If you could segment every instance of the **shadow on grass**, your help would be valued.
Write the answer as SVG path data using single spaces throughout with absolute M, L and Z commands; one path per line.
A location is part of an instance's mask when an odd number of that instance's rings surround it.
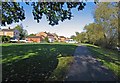
M 106 50 L 104 49 L 104 51 L 101 48 L 96 48 L 96 47 L 88 46 L 93 49 L 92 49 L 89 50 L 93 51 L 94 54 L 95 56 L 93 57 L 99 58 L 104 60 L 108 62 L 112 62 L 115 63 L 115 64 L 120 65 L 120 63 L 117 63 L 119 60 L 118 58 L 120 58 L 118 55 L 118 53 L 117 52 L 114 54 L 109 52 L 107 49 Z M 99 55 L 99 56 L 96 56 L 96 55 Z M 100 56 L 101 54 L 102 56 Z M 95 55 L 95 54 L 97 54 Z
M 119 55 L 120 55 L 117 51 L 107 49 L 94 47 L 92 46 L 88 46 L 90 50 L 93 55 L 93 57 L 98 59 L 98 60 L 102 62 L 102 64 L 106 66 L 111 70 L 117 75 L 119 80 L 120 80 L 120 76 L 119 78 L 120 74 L 120 62 L 119 57 L 120 59 Z
M 73 55 L 74 51 L 76 47 L 76 45 L 72 45 L 52 44 L 24 44 L 22 45 L 18 45 L 2 46 L 2 74 L 3 72 L 2 79 L 4 81 L 44 81 L 49 78 L 49 77 L 55 68 L 57 67 L 58 63 L 58 57 L 65 57 L 69 55 L 69 56 Z

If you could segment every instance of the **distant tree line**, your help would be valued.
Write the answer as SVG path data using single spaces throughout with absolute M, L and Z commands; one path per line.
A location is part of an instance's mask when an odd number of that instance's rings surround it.
M 84 27 L 84 31 L 80 33 L 78 32 L 76 32 L 76 36 L 75 37 L 74 35 L 70 37 L 72 38 L 80 43 L 89 43 L 97 45 L 108 48 L 113 48 L 117 46 L 119 46 L 119 40 L 118 36 L 120 32 L 120 30 L 117 28 L 119 27 L 118 24 L 118 13 L 120 13 L 119 8 L 119 3 L 115 2 L 106 2 L 102 3 L 98 3 L 96 8 L 94 12 L 94 18 L 95 22 L 93 23 L 91 23 L 87 25 Z

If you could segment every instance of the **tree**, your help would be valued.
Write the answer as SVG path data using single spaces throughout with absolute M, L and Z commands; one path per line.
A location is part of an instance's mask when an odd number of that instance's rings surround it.
M 44 41 L 49 43 L 49 41 L 48 37 L 45 37 Z
M 100 44 L 103 38 L 104 38 L 103 29 L 101 25 L 95 23 L 91 23 L 91 24 L 85 26 L 84 29 L 86 32 L 86 37 L 88 42 L 94 44 Z
M 20 3 L 15 2 L 17 3 L 13 2 L 2 2 L 2 25 L 6 26 L 4 25 L 8 24 L 12 24 L 14 22 L 19 22 L 21 19 L 21 21 L 25 19 L 25 12 L 23 8 L 24 7 L 20 7 Z M 7 18 L 7 19 L 6 20 L 6 18 Z
M 28 34 L 27 30 L 23 29 L 22 35 L 23 35 L 21 39 L 25 39 L 28 35 Z
M 76 40 L 81 43 L 85 43 L 88 42 L 86 37 L 86 33 L 84 32 L 79 33 L 76 37 Z
M 117 44 L 118 34 L 118 14 L 119 10 L 118 3 L 116 2 L 108 2 L 104 3 L 100 3 L 98 4 L 96 9 L 95 12 L 94 16 L 95 20 L 96 23 L 100 24 L 103 28 L 104 36 L 104 40 L 105 46 L 115 46 Z
M 76 8 L 79 10 L 77 11 L 82 10 L 83 10 L 86 4 L 85 2 L 34 2 L 30 3 L 26 2 L 26 4 L 32 6 L 33 8 L 32 12 L 34 17 L 34 20 L 37 20 L 38 23 L 42 18 L 44 14 L 45 15 L 47 20 L 49 23 L 49 24 L 53 26 L 54 25 L 60 24 L 59 23 L 59 21 L 63 21 L 62 22 L 66 20 L 66 19 L 70 19 L 69 20 L 73 17 L 71 10 L 71 9 Z M 19 2 L 2 2 L 2 25 L 11 24 L 14 22 L 19 22 L 21 19 L 21 21 L 25 19 L 25 12 L 22 5 L 21 7 Z M 67 7 L 66 9 L 62 6 L 66 5 Z
M 36 36 L 36 34 L 32 34 L 34 33 L 31 34 L 27 36 Z
M 17 25 L 14 29 L 19 31 L 20 33 L 19 37 L 20 35 L 20 39 L 25 39 L 25 38 L 28 34 L 27 30 L 23 29 L 24 28 L 20 25 Z
M 78 33 L 80 32 L 75 32 L 76 35 L 80 34 Z
M 73 34 L 70 38 L 74 40 L 76 40 L 76 36 L 74 35 Z
M 0 40 L 2 40 L 3 43 L 9 43 L 10 41 L 10 36 L 2 36 Z

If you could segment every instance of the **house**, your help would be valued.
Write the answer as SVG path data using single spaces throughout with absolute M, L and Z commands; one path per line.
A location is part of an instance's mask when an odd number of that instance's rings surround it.
M 20 36 L 20 32 L 18 30 L 14 30 L 14 34 L 13 39 L 18 39 L 19 41 Z
M 58 39 L 59 42 L 66 42 L 66 37 L 62 36 L 59 36 Z
M 48 38 L 48 41 L 51 42 L 59 41 L 60 42 L 66 42 L 66 37 L 62 36 L 56 36 L 58 35 L 54 33 L 44 32 L 40 32 L 36 34 L 36 36 L 27 37 L 27 39 L 26 37 L 27 41 L 40 42 L 45 41 L 45 38 Z
M 52 34 L 54 37 L 55 41 L 58 41 L 58 35 L 56 33 L 52 33 Z
M 38 36 L 30 36 L 26 38 L 27 41 L 40 43 L 43 39 L 42 37 Z
M 45 38 L 46 36 L 47 38 L 47 32 L 39 32 L 41 33 L 37 33 L 36 36 L 41 36 Z
M 9 36 L 14 39 L 19 39 L 20 35 L 19 37 L 20 32 L 19 31 L 14 29 L 10 29 L 10 27 L 7 29 L 1 29 L 0 32 L 0 36 L 6 35 L 4 36 Z
M 41 39 L 45 39 L 47 37 L 49 42 L 54 42 L 54 41 L 59 39 L 57 37 L 54 33 L 52 34 L 48 32 L 49 33 L 45 32 L 39 32 L 41 33 L 37 33 L 36 36 L 39 36 L 43 38 Z
M 55 40 L 54 35 L 50 34 L 52 33 L 47 33 L 48 41 L 50 42 L 54 42 Z

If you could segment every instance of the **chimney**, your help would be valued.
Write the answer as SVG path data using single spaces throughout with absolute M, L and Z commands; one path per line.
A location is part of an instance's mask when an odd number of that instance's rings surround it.
M 7 28 L 10 29 L 10 27 Z

